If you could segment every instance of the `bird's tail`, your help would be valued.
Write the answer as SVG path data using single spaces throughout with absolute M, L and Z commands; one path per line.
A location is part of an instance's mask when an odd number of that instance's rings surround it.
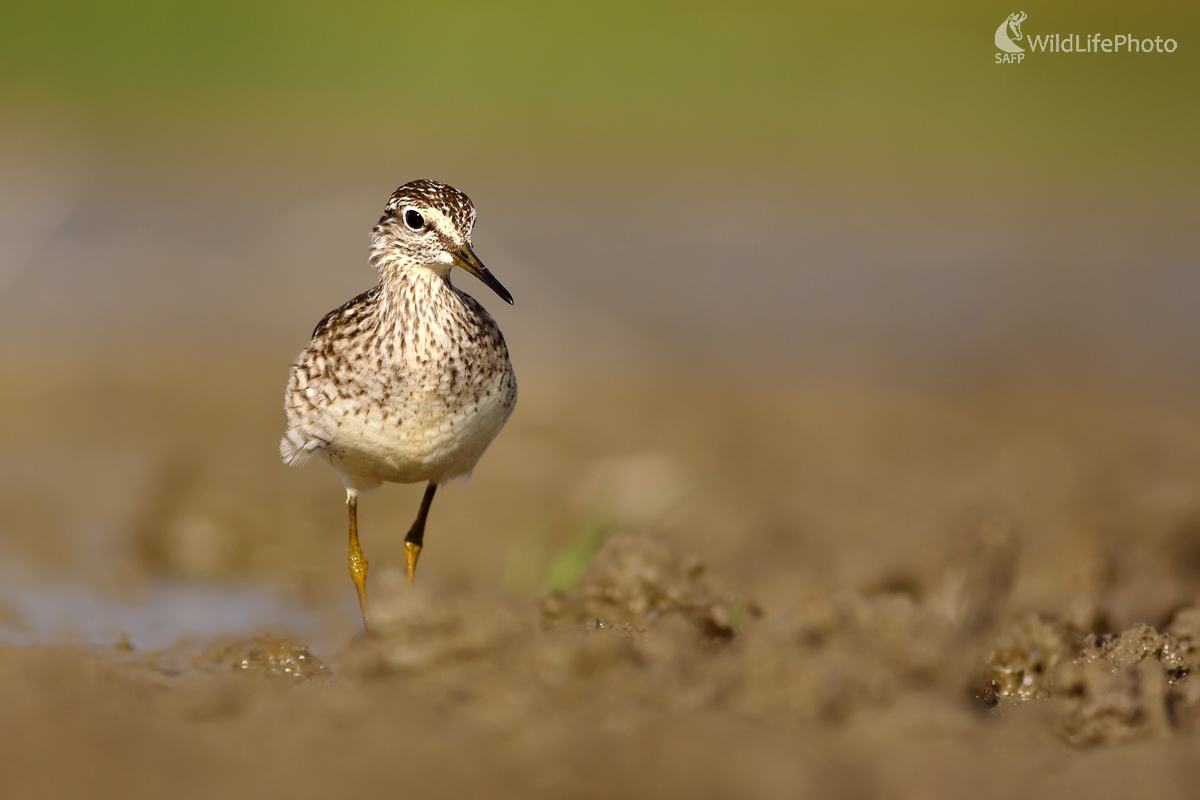
M 285 464 L 289 466 L 301 466 L 307 463 L 314 452 L 321 444 L 320 439 L 310 439 L 296 429 L 288 429 L 280 444 L 280 454 Z

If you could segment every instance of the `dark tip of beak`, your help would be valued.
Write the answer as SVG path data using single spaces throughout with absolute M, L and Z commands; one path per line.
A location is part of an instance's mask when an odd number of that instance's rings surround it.
M 510 305 L 515 304 L 512 295 L 492 274 L 482 263 L 470 248 L 465 246 L 450 253 L 454 263 L 477 277 L 487 286 L 491 289 L 502 299 Z
M 478 277 L 502 299 L 510 305 L 514 305 L 514 300 L 511 294 L 492 274 L 488 269 L 483 268 Z

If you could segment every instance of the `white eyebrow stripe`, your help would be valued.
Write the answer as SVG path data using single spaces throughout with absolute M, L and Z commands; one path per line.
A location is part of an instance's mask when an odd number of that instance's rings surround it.
M 438 209 L 431 207 L 422 212 L 425 217 L 427 226 L 431 227 L 447 239 L 454 242 L 462 237 L 452 220 L 445 213 Z

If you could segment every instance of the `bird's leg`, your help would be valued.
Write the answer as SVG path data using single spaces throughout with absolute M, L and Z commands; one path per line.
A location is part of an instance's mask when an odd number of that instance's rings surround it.
M 369 634 L 373 632 L 368 618 L 368 603 L 366 585 L 366 578 L 368 567 L 368 562 L 359 544 L 357 528 L 357 491 L 347 490 L 347 503 L 349 518 L 349 567 L 357 592 L 365 630 Z
M 431 503 L 437 488 L 437 483 L 429 482 L 423 497 L 417 517 L 405 538 L 406 571 L 409 584 L 412 585 L 415 573 L 416 566 L 423 543 L 423 538 L 426 521 Z

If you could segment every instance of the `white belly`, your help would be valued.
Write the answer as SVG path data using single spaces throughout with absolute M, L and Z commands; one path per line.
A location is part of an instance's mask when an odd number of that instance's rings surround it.
M 386 419 L 376 410 L 361 414 L 355 409 L 328 409 L 327 414 L 334 430 L 328 445 L 321 449 L 348 487 L 365 490 L 377 487 L 383 481 L 405 483 L 432 481 L 440 482 L 470 473 L 488 446 L 502 428 L 512 409 L 497 386 L 482 394 L 476 404 L 451 409 L 438 396 L 430 396 L 417 404 L 409 396 L 402 420 L 394 416 Z

